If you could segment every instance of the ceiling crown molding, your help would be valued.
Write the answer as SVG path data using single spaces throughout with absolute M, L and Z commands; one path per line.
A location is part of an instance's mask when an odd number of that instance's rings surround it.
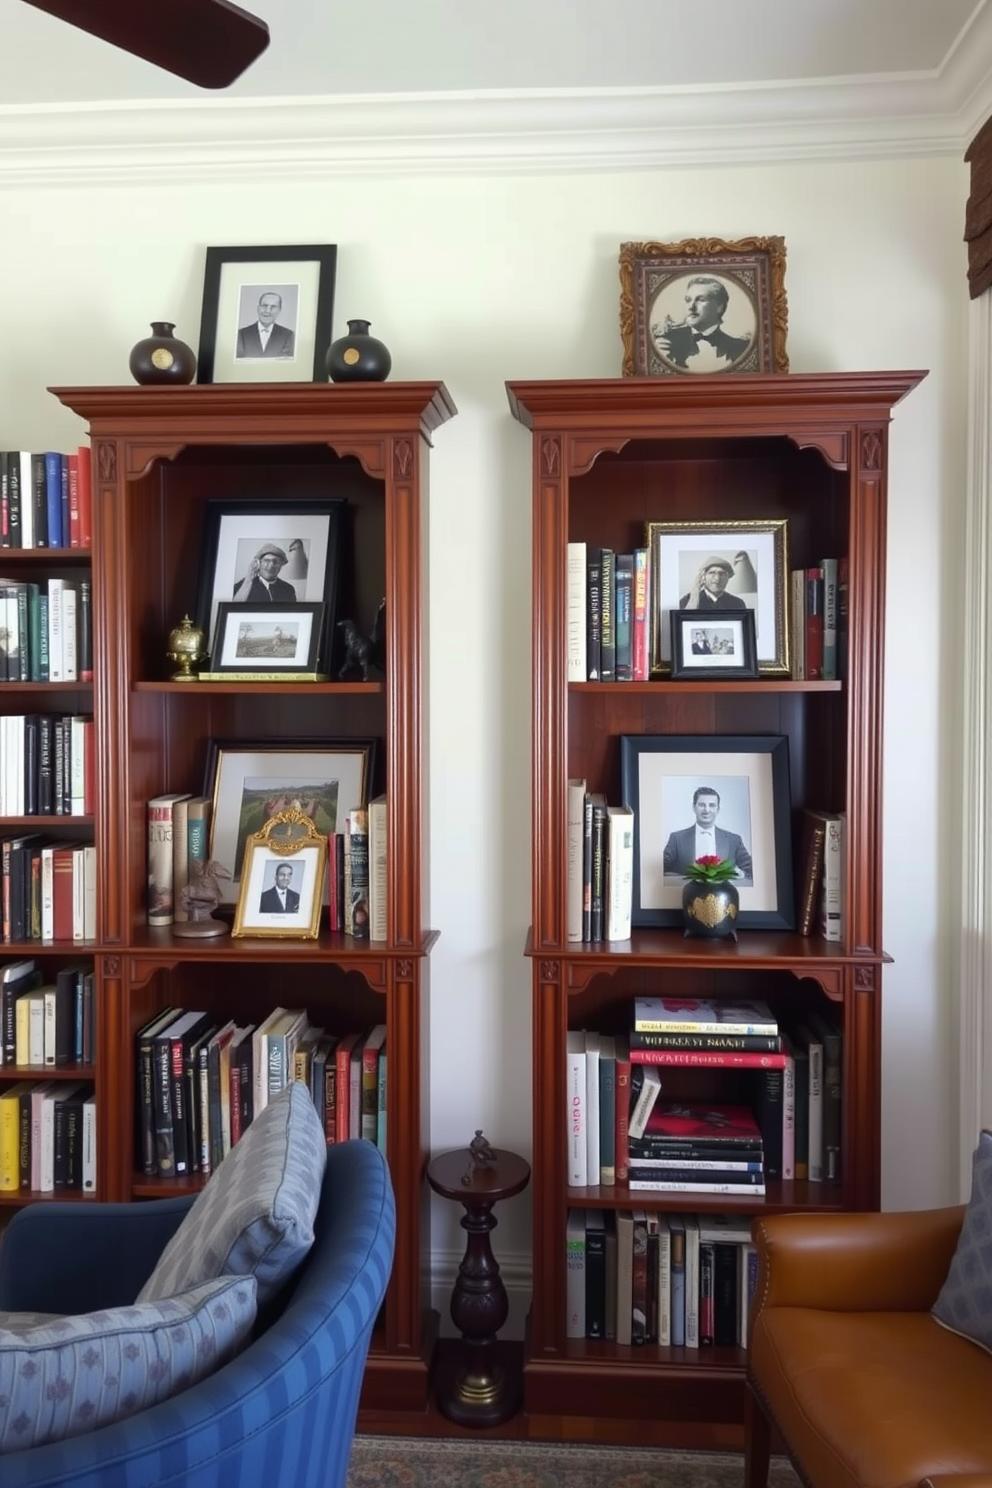
M 0 107 L 0 183 L 19 186 L 148 181 L 154 179 L 213 181 L 423 174 L 555 173 L 786 161 L 961 155 L 992 108 L 992 7 L 985 7 L 937 72 L 826 79 L 814 82 L 649 89 L 608 89 L 280 98 L 231 98 L 159 102 Z

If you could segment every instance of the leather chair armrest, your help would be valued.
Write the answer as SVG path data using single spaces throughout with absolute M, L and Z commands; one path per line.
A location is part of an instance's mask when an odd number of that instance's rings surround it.
M 754 1221 L 753 1235 L 759 1259 L 757 1307 L 803 1307 L 842 1311 L 929 1311 L 949 1271 L 965 1211 L 963 1205 L 940 1209 L 896 1213 L 802 1214 L 768 1216 Z
M 946 1474 L 931 1475 L 920 1481 L 919 1488 L 992 1488 L 992 1474 L 985 1472 L 976 1473 Z
M 129 1204 L 37 1203 L 17 1212 L 0 1239 L 0 1311 L 23 1311 L 70 1315 L 132 1303 L 157 1262 L 159 1256 L 192 1204 L 193 1196 Z

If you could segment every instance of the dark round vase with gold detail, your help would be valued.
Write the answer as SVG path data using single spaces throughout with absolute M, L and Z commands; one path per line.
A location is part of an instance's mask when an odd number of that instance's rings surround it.
M 382 381 L 387 378 L 391 369 L 391 354 L 383 342 L 370 334 L 370 321 L 353 319 L 348 321 L 348 334 L 333 342 L 326 353 L 326 367 L 330 380 L 336 383 L 352 381 Z
M 129 359 L 129 370 L 136 381 L 142 385 L 165 384 L 185 385 L 192 383 L 196 373 L 197 361 L 193 349 L 174 335 L 175 324 L 167 322 L 152 322 L 152 335 L 141 340 L 132 349 Z
M 739 895 L 736 886 L 730 881 L 714 882 L 689 879 L 685 884 L 682 893 L 682 909 L 686 936 L 713 938 L 729 937 L 736 940 L 739 905 Z

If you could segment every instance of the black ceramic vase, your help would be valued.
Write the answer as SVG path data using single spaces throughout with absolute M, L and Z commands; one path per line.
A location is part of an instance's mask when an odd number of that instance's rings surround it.
M 169 384 L 182 385 L 191 383 L 195 377 L 197 365 L 196 356 L 189 346 L 174 335 L 174 324 L 166 322 L 151 322 L 152 335 L 141 340 L 132 349 L 129 359 L 129 370 L 138 384 Z
M 351 381 L 382 381 L 387 378 L 391 369 L 391 354 L 383 342 L 369 334 L 370 321 L 353 319 L 348 321 L 348 334 L 333 342 L 329 348 L 326 357 L 326 367 L 330 380 L 336 383 Z
M 686 936 L 696 936 L 708 938 L 737 937 L 736 927 L 739 908 L 739 893 L 732 881 L 712 882 L 688 880 L 683 887 L 682 906 Z

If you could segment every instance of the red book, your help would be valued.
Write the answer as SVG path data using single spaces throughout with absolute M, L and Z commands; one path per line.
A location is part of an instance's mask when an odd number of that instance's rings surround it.
M 69 539 L 66 545 L 75 548 L 80 547 L 79 472 L 79 456 L 78 451 L 74 454 L 70 453 L 67 457 L 68 473 L 69 521 Z
M 631 1053 L 626 1037 L 616 1037 L 616 1050 L 615 1092 L 616 1096 L 615 1131 L 615 1177 L 617 1182 L 626 1182 L 629 1175 L 629 1121 L 631 1074 Z
M 823 576 L 821 567 L 816 566 L 807 568 L 806 643 L 806 679 L 815 680 L 822 678 L 823 662 Z
M 79 538 L 78 547 L 89 549 L 92 545 L 92 496 L 91 473 L 91 450 L 89 445 L 81 445 L 77 450 L 78 464 L 78 492 L 79 514 L 78 524 Z M 70 535 L 71 533 L 71 510 L 70 512 Z
M 740 1105 L 657 1102 L 648 1118 L 645 1136 L 703 1139 L 710 1145 L 760 1142 L 761 1132 L 751 1108 Z
M 335 1141 L 340 1142 L 360 1136 L 360 1132 L 351 1132 L 349 1118 L 350 1094 L 350 1074 L 351 1054 L 359 1040 L 359 1034 L 353 1033 L 342 1038 L 335 1051 L 336 1090 Z
M 57 941 L 73 941 L 73 914 L 74 848 L 70 846 L 62 846 L 53 851 L 53 939 Z
M 718 1067 L 760 1069 L 785 1069 L 788 1057 L 781 1053 L 739 1052 L 720 1050 L 714 1051 L 692 1050 L 644 1049 L 631 1049 L 630 1059 L 632 1064 L 638 1064 L 679 1067 Z

